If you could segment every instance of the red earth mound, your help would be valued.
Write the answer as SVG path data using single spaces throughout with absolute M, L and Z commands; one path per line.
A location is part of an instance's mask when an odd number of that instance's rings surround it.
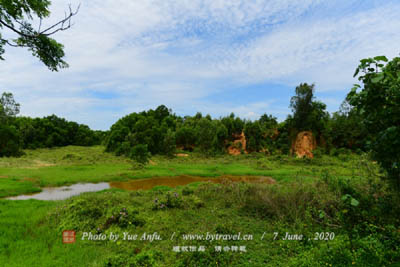
M 291 150 L 291 154 L 295 153 L 297 157 L 303 158 L 301 157 L 313 158 L 313 155 L 312 150 L 313 150 L 317 147 L 316 142 L 316 140 L 311 131 L 303 131 L 298 133 L 296 138 L 294 142 L 292 144 Z
M 234 140 L 232 145 L 228 147 L 228 153 L 231 155 L 237 155 L 241 154 L 241 151 L 244 151 L 247 155 L 246 146 L 246 138 L 244 134 L 244 132 L 243 132 L 239 135 L 234 135 L 235 140 Z

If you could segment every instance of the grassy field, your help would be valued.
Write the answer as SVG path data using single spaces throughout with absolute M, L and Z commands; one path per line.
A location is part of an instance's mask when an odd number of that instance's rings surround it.
M 0 158 L 0 197 L 16 195 L 40 191 L 40 187 L 59 186 L 81 182 L 125 181 L 131 179 L 168 176 L 189 175 L 209 177 L 214 177 L 222 175 L 250 175 L 269 176 L 279 181 L 291 181 L 297 177 L 304 179 L 319 177 L 323 173 L 328 171 L 332 174 L 344 177 L 359 177 L 363 175 L 359 168 L 363 161 L 357 161 L 358 157 L 347 155 L 337 158 L 325 156 L 321 158 L 310 160 L 297 159 L 285 156 L 267 157 L 263 154 L 242 155 L 234 157 L 227 155 L 217 157 L 207 158 L 193 153 L 188 157 L 178 157 L 171 159 L 163 157 L 153 157 L 150 163 L 144 169 L 135 169 L 132 162 L 128 159 L 103 152 L 104 148 L 100 146 L 92 147 L 77 147 L 71 146 L 62 148 L 30 150 L 21 158 Z
M 63 148 L 26 151 L 26 155 L 20 158 L 0 158 L 0 197 L 38 191 L 45 186 L 56 186 L 81 182 L 120 181 L 158 176 L 191 175 L 213 177 L 224 175 L 247 175 L 270 176 L 278 182 L 273 185 L 234 183 L 227 181 L 222 184 L 196 183 L 176 188 L 158 187 L 148 191 L 127 191 L 112 189 L 94 193 L 87 193 L 62 201 L 48 201 L 26 200 L 22 201 L 0 200 L 0 265 L 9 266 L 395 266 L 400 260 L 400 221 L 399 217 L 400 203 L 398 194 L 393 192 L 376 165 L 365 155 L 341 155 L 337 157 L 321 156 L 311 160 L 296 159 L 288 156 L 268 156 L 260 154 L 206 158 L 196 154 L 170 159 L 162 157 L 153 157 L 150 163 L 142 169 L 136 169 L 130 160 L 104 153 L 102 147 L 67 147 Z M 187 234 L 198 234 L 197 239 L 205 239 L 207 234 L 226 238 L 239 234 L 252 240 L 191 240 Z M 62 244 L 62 230 L 76 230 L 78 240 L 73 244 Z M 81 240 L 85 232 L 97 236 L 105 236 L 107 240 Z M 286 233 L 302 236 L 302 240 L 282 240 Z M 132 239 L 137 235 L 138 240 L 123 240 L 124 233 L 129 234 Z M 109 240 L 110 236 L 120 235 L 117 241 Z M 175 252 L 176 246 L 189 252 Z M 202 247 L 205 251 L 191 251 Z

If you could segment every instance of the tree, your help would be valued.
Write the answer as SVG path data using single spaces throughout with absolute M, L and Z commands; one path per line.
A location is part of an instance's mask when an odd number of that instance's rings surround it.
M 292 108 L 293 116 L 291 119 L 292 126 L 296 131 L 310 130 L 314 132 L 318 135 L 322 132 L 325 122 L 328 117 L 328 113 L 324 110 L 326 110 L 326 105 L 319 101 L 314 101 L 314 90 L 315 84 L 309 85 L 305 83 L 297 86 L 295 91 L 296 95 L 291 98 L 290 103 L 290 107 Z
M 130 154 L 130 158 L 137 162 L 141 164 L 146 164 L 149 162 L 150 154 L 148 151 L 147 146 L 146 144 L 138 144 L 132 148 Z
M 347 100 L 353 106 L 360 116 L 364 125 L 373 138 L 370 147 L 373 153 L 373 156 L 388 173 L 389 177 L 396 181 L 400 187 L 400 57 L 395 57 L 390 61 L 384 56 L 378 56 L 373 58 L 362 59 L 354 75 L 355 78 L 361 71 L 362 73 L 358 79 L 363 83 L 363 87 L 357 84 L 353 88 L 347 96 Z
M 10 125 L 11 121 L 19 112 L 19 104 L 15 102 L 12 93 L 3 93 L 0 99 L 0 157 L 5 156 L 17 156 L 21 155 L 21 139 L 19 133 L 13 125 Z
M 5 123 L 6 120 L 19 114 L 20 108 L 20 104 L 16 103 L 13 97 L 12 93 L 10 93 L 4 92 L 1 97 L 0 100 L 0 121 L 4 123 Z
M 330 149 L 331 147 L 338 148 L 344 148 L 354 150 L 363 151 L 367 150 L 365 146 L 369 138 L 369 134 L 362 122 L 362 118 L 350 104 L 346 100 L 341 104 L 339 112 L 334 112 L 330 118 L 324 133 L 324 137 L 326 138 L 327 148 Z
M 19 156 L 23 154 L 21 150 L 21 143 L 20 136 L 18 132 L 14 126 L 4 125 L 6 124 L 0 124 L 0 157 L 7 156 L 5 157 L 15 156 Z
M 17 35 L 17 39 L 4 39 L 0 32 L 0 59 L 5 60 L 2 56 L 5 52 L 4 47 L 6 45 L 17 47 L 25 47 L 29 49 L 33 55 L 37 57 L 52 71 L 58 71 L 59 68 L 65 68 L 69 65 L 63 60 L 64 54 L 63 45 L 49 37 L 58 32 L 66 30 L 71 27 L 71 18 L 78 13 L 79 7 L 74 11 L 69 6 L 69 13 L 65 15 L 64 19 L 50 26 L 42 28 L 42 20 L 50 15 L 49 6 L 51 1 L 47 0 L 8 0 L 6 1 L 0 1 L 0 30 L 7 29 Z M 35 29 L 32 24 L 35 15 L 39 20 L 39 26 Z
M 244 132 L 247 140 L 246 147 L 246 148 L 249 152 L 253 152 L 260 151 L 264 146 L 265 141 L 264 141 L 262 129 L 260 125 L 259 121 L 251 122 L 252 121 L 247 121 L 244 128 Z

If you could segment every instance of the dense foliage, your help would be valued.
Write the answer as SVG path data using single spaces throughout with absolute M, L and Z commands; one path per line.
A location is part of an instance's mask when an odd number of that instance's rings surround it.
M 160 106 L 155 110 L 150 110 L 146 112 L 137 113 L 133 113 L 121 119 L 112 126 L 109 134 L 106 140 L 106 150 L 110 152 L 114 152 L 118 155 L 125 155 L 133 158 L 137 158 L 138 153 L 143 154 L 149 152 L 154 155 L 155 154 L 173 155 L 177 148 L 191 151 L 196 150 L 207 155 L 225 153 L 228 146 L 244 132 L 248 140 L 246 148 L 250 151 L 260 151 L 267 143 L 267 135 L 271 134 L 273 129 L 278 124 L 275 117 L 264 115 L 260 121 L 254 121 L 254 122 L 243 120 L 235 116 L 233 113 L 226 117 L 219 119 L 212 119 L 209 115 L 203 116 L 200 112 L 193 116 L 178 117 L 164 106 Z M 136 148 L 141 145 L 140 149 Z
M 318 137 L 320 137 L 325 127 L 326 122 L 329 120 L 329 115 L 326 111 L 326 105 L 319 101 L 315 101 L 314 90 L 315 92 L 315 84 L 309 85 L 305 83 L 296 87 L 295 92 L 295 96 L 292 97 L 290 101 L 290 106 L 294 115 L 288 117 L 288 121 L 291 129 L 294 134 L 300 131 L 311 131 Z
M 53 115 L 42 118 L 37 118 L 21 117 L 15 118 L 13 124 L 20 134 L 23 148 L 27 148 L 32 149 L 48 147 L 56 147 L 72 145 L 85 146 L 100 144 L 101 140 L 101 132 L 91 130 L 88 126 L 74 122 L 71 122 Z
M 104 132 L 91 130 L 88 126 L 74 122 L 70 122 L 54 115 L 42 118 L 16 117 L 19 112 L 20 105 L 16 103 L 11 93 L 3 93 L 0 99 L 0 156 L 18 156 L 22 154 L 21 149 L 25 149 L 48 148 L 72 145 L 85 146 L 89 146 L 99 144 L 104 137 Z
M 3 93 L 0 99 L 0 157 L 5 156 L 18 156 L 22 153 L 20 149 L 21 149 L 21 145 L 20 134 L 12 123 L 16 116 L 19 112 L 19 104 L 15 102 L 12 93 Z
M 327 153 L 339 149 L 361 151 L 365 150 L 366 141 L 369 136 L 358 115 L 345 101 L 340 110 L 331 116 L 326 111 L 326 105 L 319 101 L 315 101 L 314 92 L 314 85 L 302 84 L 296 88 L 296 95 L 290 100 L 293 114 L 288 116 L 286 120 L 279 124 L 275 117 L 265 114 L 258 119 L 253 121 L 239 118 L 232 113 L 228 116 L 213 120 L 210 115 L 204 116 L 200 113 L 190 116 L 181 117 L 174 114 L 166 107 L 162 105 L 155 110 L 151 110 L 138 113 L 133 113 L 122 118 L 113 125 L 106 139 L 106 151 L 127 156 L 145 163 L 149 153 L 153 155 L 160 154 L 171 156 L 175 154 L 176 150 L 196 151 L 208 155 L 222 154 L 227 152 L 231 146 L 243 151 L 241 153 L 262 152 L 269 154 L 280 153 L 287 154 L 294 139 L 298 132 L 306 130 L 313 132 L 318 139 L 318 144 L 324 148 Z M 245 150 L 242 149 L 243 135 L 246 143 Z
M 143 156 L 149 152 L 153 154 L 163 153 L 168 154 L 171 149 L 170 142 L 175 143 L 175 136 L 171 135 L 169 129 L 173 129 L 175 133 L 176 122 L 175 118 L 165 106 L 161 106 L 154 110 L 150 110 L 146 112 L 137 113 L 133 113 L 120 119 L 111 127 L 110 132 L 106 140 L 106 151 L 114 152 L 118 155 L 125 155 L 134 158 L 146 158 Z
M 339 111 L 333 113 L 324 130 L 323 135 L 326 139 L 326 144 L 330 147 L 328 148 L 332 150 L 336 148 L 343 148 L 348 149 L 354 151 L 366 151 L 366 144 L 371 137 L 371 135 L 363 123 L 360 114 L 358 114 L 354 108 L 353 110 L 346 99 L 342 104 Z
M 374 157 L 388 173 L 400 186 L 400 89 L 400 57 L 396 57 L 390 61 L 384 56 L 380 56 L 373 58 L 363 59 L 357 69 L 354 76 L 358 75 L 361 70 L 362 74 L 358 79 L 364 84 L 362 89 L 360 85 L 356 85 L 348 95 L 348 99 L 351 105 L 355 108 L 367 130 L 372 135 L 372 141 L 369 145 Z

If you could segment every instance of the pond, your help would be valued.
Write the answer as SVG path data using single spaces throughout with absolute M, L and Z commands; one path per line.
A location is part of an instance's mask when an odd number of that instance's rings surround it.
M 121 182 L 97 183 L 80 183 L 67 186 L 42 188 L 42 192 L 28 195 L 23 195 L 6 198 L 12 200 L 24 200 L 28 199 L 47 200 L 61 200 L 87 192 L 94 192 L 101 191 L 106 189 L 115 188 L 127 190 L 149 190 L 157 186 L 163 186 L 174 187 L 181 186 L 196 182 L 201 182 L 224 183 L 224 181 L 241 182 L 260 183 L 271 184 L 275 183 L 275 180 L 269 177 L 247 176 L 229 176 L 227 175 L 214 178 L 182 175 L 183 176 L 159 177 L 143 179 L 139 179 Z

